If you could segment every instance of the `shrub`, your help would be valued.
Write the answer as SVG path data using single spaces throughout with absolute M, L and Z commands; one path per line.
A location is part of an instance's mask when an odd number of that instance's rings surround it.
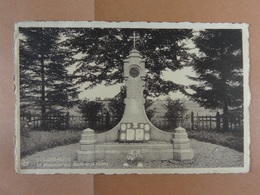
M 167 98 L 166 102 L 163 106 L 165 110 L 166 108 L 166 112 L 164 116 L 167 120 L 168 122 L 168 129 L 172 129 L 172 130 L 179 126 L 184 120 L 185 119 L 187 119 L 187 114 L 186 116 L 187 110 L 184 104 L 180 99 L 174 100 L 170 99 L 172 98 Z

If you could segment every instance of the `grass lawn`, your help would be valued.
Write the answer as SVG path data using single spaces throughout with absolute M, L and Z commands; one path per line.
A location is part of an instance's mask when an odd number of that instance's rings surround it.
M 236 132 L 229 132 L 221 133 L 213 131 L 187 131 L 189 138 L 197 139 L 197 140 L 201 141 L 208 142 L 219 145 L 223 146 L 236 150 L 240 152 L 243 152 L 243 138 L 242 133 Z
M 66 145 L 79 142 L 82 131 L 69 130 L 61 131 L 54 130 L 50 131 L 30 131 L 27 137 L 23 136 L 21 136 L 21 155 L 22 157 L 28 155 L 35 153 L 35 152 L 44 150 L 58 146 Z

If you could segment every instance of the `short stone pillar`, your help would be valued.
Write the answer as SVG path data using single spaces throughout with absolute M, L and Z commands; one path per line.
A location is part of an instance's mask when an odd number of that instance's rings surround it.
M 87 128 L 88 129 L 84 130 L 82 136 L 81 134 L 80 146 L 80 150 L 77 151 L 77 156 L 78 162 L 94 162 L 95 160 L 95 145 L 97 142 L 96 134 L 95 133 L 93 129 Z
M 176 160 L 184 161 L 185 160 L 190 160 L 194 158 L 194 151 L 190 146 L 190 141 L 188 138 L 188 136 L 185 129 L 181 127 L 176 127 L 178 128 L 174 129 L 172 141 L 173 145 L 173 159 Z

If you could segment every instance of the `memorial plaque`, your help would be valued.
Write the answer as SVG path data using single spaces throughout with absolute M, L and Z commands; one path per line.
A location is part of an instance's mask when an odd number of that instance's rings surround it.
M 136 139 L 137 141 L 141 141 L 144 140 L 144 130 L 142 129 L 136 129 Z
M 150 126 L 149 124 L 139 123 L 122 123 L 120 127 L 120 135 L 119 139 L 122 141 L 148 141 L 150 138 Z
M 127 129 L 126 133 L 127 131 L 126 136 L 126 140 L 131 141 L 133 141 L 135 137 L 135 130 L 133 129 Z

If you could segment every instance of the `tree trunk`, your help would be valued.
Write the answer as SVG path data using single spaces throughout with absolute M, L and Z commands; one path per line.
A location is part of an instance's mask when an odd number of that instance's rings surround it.
M 225 72 L 222 72 L 223 89 L 223 126 L 222 130 L 223 132 L 227 132 L 229 129 L 228 114 L 229 114 L 228 103 L 227 92 L 228 94 L 227 89 L 227 76 Z
M 225 132 L 227 132 L 229 129 L 228 115 L 229 113 L 228 107 L 227 98 L 224 98 L 224 100 L 223 104 L 224 102 L 223 107 L 223 127 L 222 131 Z
M 44 60 L 42 56 L 40 60 L 41 66 L 41 109 L 42 123 L 42 127 L 45 128 L 47 124 L 46 123 L 46 109 L 45 94 L 45 71 Z

